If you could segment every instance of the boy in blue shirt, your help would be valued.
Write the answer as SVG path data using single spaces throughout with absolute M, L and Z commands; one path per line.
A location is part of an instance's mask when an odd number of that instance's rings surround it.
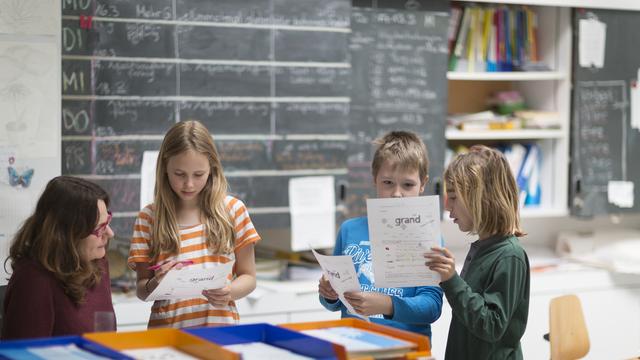
M 373 322 L 414 332 L 431 337 L 430 324 L 437 320 L 441 314 L 443 291 L 438 287 L 430 286 L 395 288 L 374 288 L 374 276 L 372 267 L 367 217 L 359 217 L 347 220 L 341 225 L 334 248 L 333 255 L 350 255 L 354 263 L 360 285 L 361 292 L 346 292 L 345 297 L 359 314 L 368 317 Z M 392 131 L 373 142 L 377 147 L 372 163 L 372 173 L 378 199 L 384 198 L 418 196 L 423 192 L 428 179 L 428 159 L 426 147 L 419 137 L 412 133 L 403 131 Z M 327 309 L 333 311 L 341 310 L 343 317 L 353 317 L 338 298 L 338 294 L 332 288 L 328 280 L 323 277 L 319 283 L 320 302 Z

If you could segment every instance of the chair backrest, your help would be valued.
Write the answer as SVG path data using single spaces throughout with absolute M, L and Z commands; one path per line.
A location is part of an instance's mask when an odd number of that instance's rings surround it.
M 580 300 L 576 295 L 567 295 L 558 297 L 552 299 L 550 303 L 549 316 L 549 338 L 551 349 L 551 360 L 573 360 L 582 358 L 589 352 L 590 344 L 587 329 L 584 318 Z

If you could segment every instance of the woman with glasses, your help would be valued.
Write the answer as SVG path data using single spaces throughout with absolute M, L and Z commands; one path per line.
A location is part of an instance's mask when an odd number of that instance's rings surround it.
M 94 331 L 96 314 L 113 313 L 108 266 L 106 252 L 109 240 L 115 235 L 110 227 L 111 214 L 108 210 L 109 196 L 101 187 L 84 179 L 60 175 L 50 181 L 38 201 L 35 211 L 21 226 L 11 244 L 9 256 L 5 263 L 9 262 L 12 269 L 4 301 L 2 339 L 43 337 L 78 334 Z M 113 321 L 113 329 L 115 329 L 115 316 L 110 316 Z

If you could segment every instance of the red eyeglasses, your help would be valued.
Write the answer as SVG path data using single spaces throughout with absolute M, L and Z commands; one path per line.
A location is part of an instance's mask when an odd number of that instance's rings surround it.
M 112 219 L 112 215 L 111 211 L 107 211 L 108 215 L 106 222 L 100 225 L 96 229 L 91 232 L 91 234 L 96 236 L 97 237 L 102 237 L 102 236 L 106 230 L 106 229 L 109 225 Z

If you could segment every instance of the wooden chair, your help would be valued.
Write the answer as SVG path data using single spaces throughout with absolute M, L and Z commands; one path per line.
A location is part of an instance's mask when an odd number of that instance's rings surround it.
M 551 350 L 551 360 L 573 360 L 582 358 L 589 352 L 590 344 L 587 329 L 584 318 L 580 300 L 576 295 L 566 295 L 551 299 L 549 313 L 549 338 Z

